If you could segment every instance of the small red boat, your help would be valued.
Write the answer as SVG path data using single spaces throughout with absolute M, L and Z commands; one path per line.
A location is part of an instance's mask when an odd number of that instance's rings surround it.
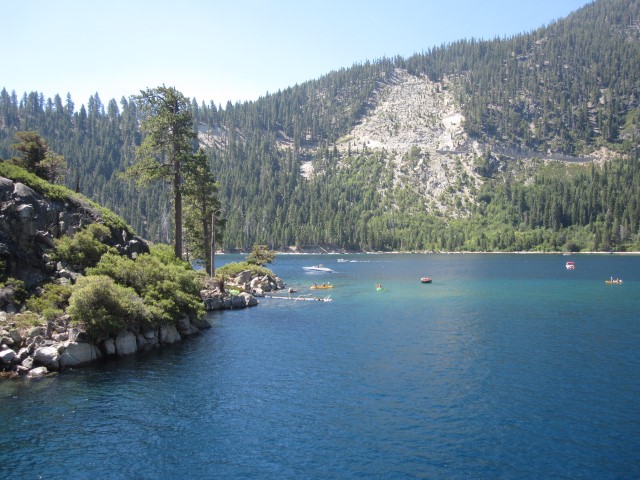
M 433 280 L 429 277 L 422 277 L 421 279 L 421 283 L 431 283 L 432 281 Z

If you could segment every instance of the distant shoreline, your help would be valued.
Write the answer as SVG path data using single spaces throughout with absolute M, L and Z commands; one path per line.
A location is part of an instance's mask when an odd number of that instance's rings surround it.
M 605 252 L 594 251 L 578 252 L 557 251 L 551 252 L 524 251 L 502 252 L 455 251 L 448 252 L 444 251 L 381 251 L 348 252 L 342 251 L 319 251 L 316 249 L 306 251 L 303 249 L 296 251 L 281 251 L 275 250 L 277 255 L 333 255 L 337 256 L 344 255 L 361 255 L 406 254 L 420 254 L 449 255 L 473 255 L 477 254 L 502 255 L 561 255 L 565 256 L 578 255 L 640 255 L 640 251 L 621 252 L 617 251 Z M 216 255 L 246 255 L 251 252 L 216 252 Z

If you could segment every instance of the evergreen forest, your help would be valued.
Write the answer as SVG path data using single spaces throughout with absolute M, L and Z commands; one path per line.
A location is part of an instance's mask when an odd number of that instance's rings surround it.
M 202 148 L 219 187 L 217 194 L 226 227 L 218 247 L 227 251 L 250 251 L 256 243 L 274 249 L 321 247 L 329 250 L 368 251 L 640 251 L 640 0 L 596 0 L 565 18 L 512 37 L 487 40 L 467 39 L 423 50 L 413 56 L 378 59 L 331 72 L 319 78 L 266 95 L 255 101 L 222 105 L 190 99 L 193 122 L 193 149 Z M 97 92 L 79 106 L 70 95 L 46 98 L 39 91 L 19 94 L 5 86 L 0 93 L 0 159 L 13 159 L 17 132 L 36 131 L 68 164 L 64 184 L 119 214 L 139 235 L 154 242 L 171 243 L 173 228 L 171 185 L 157 182 L 142 189 L 121 174 L 133 165 L 135 149 L 143 143 L 139 97 L 102 100 Z M 464 130 L 469 139 L 484 146 L 472 165 L 480 181 L 472 185 L 464 175 L 451 184 L 445 196 L 453 210 L 430 208 L 389 166 L 390 152 L 356 144 L 345 153 L 335 145 L 376 108 L 380 92 L 390 84 L 397 70 L 435 82 L 447 79 L 464 118 Z M 597 162 L 589 154 L 606 150 L 606 159 Z M 302 165 L 312 165 L 314 174 L 306 176 Z M 560 160 L 543 162 L 542 155 L 554 155 Z

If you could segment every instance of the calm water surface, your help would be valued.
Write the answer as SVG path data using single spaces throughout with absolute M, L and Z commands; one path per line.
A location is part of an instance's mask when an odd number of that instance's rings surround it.
M 257 308 L 210 314 L 215 327 L 176 346 L 39 380 L 0 382 L 0 478 L 128 478 L 394 479 L 411 478 L 460 479 L 638 479 L 640 473 L 640 257 L 607 255 L 348 255 L 349 263 L 337 263 L 338 256 L 279 256 L 271 268 L 303 294 L 313 282 L 332 281 L 331 303 L 264 299 Z M 334 269 L 334 274 L 308 274 L 301 267 L 321 263 Z M 606 286 L 603 281 L 611 276 L 624 278 L 623 286 Z M 566 259 L 576 261 L 576 271 L 565 271 Z M 421 285 L 420 276 L 431 275 L 433 284 Z M 222 255 L 219 264 L 242 258 Z

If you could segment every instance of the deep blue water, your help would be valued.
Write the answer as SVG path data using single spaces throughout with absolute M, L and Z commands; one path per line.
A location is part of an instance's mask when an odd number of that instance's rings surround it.
M 303 294 L 313 282 L 332 281 L 331 303 L 263 299 L 257 308 L 213 313 L 214 328 L 170 348 L 65 373 L 47 380 L 0 382 L 0 478 L 118 478 L 403 479 L 640 479 L 640 256 L 594 255 L 352 255 L 339 257 L 357 261 L 337 264 L 338 256 L 279 256 L 271 268 Z M 307 274 L 301 267 L 321 263 L 334 269 L 334 274 Z M 624 278 L 624 285 L 610 287 L 603 282 L 611 276 Z M 577 263 L 576 271 L 567 271 L 563 265 L 569 258 Z M 420 276 L 431 275 L 433 284 L 420 284 Z M 217 264 L 239 259 L 222 255 Z

